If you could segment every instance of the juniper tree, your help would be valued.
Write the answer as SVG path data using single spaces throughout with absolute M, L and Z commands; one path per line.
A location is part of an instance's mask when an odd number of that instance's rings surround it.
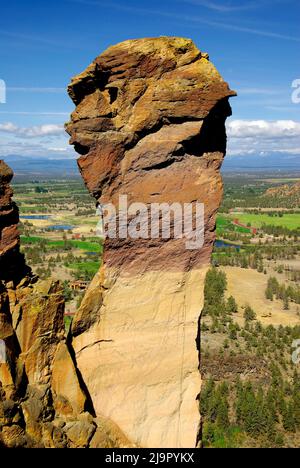
M 232 314 L 234 314 L 238 312 L 238 306 L 236 302 L 236 301 L 233 296 L 230 296 L 227 301 L 226 308 L 227 313 L 231 315 Z
M 247 322 L 248 322 L 256 320 L 256 314 L 253 309 L 250 306 L 246 306 L 244 313 L 244 317 Z

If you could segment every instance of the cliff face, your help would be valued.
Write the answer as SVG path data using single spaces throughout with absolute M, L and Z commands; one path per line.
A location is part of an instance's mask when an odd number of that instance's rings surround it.
M 92 416 L 88 411 L 90 407 L 66 342 L 64 323 L 64 300 L 61 287 L 58 283 L 50 281 L 39 281 L 25 264 L 24 258 L 20 251 L 20 241 L 17 227 L 19 220 L 18 210 L 12 199 L 12 191 L 9 184 L 14 174 L 4 162 L 0 160 L 0 445 L 10 448 L 27 447 L 39 447 L 58 448 L 88 445 L 97 428 Z
M 11 281 L 10 280 L 24 277 L 29 271 L 25 264 L 24 258 L 19 251 L 19 235 L 17 227 L 19 220 L 18 209 L 12 200 L 12 191 L 9 185 L 13 177 L 13 173 L 9 167 L 2 161 L 0 161 L 0 280 Z
M 114 237 L 106 239 L 103 266 L 93 282 L 73 323 L 73 345 L 79 370 L 88 389 L 97 415 L 111 420 L 118 425 L 132 444 L 144 447 L 192 447 L 196 446 L 200 420 L 197 397 L 201 387 L 198 350 L 198 326 L 203 303 L 204 280 L 215 239 L 216 214 L 222 197 L 222 180 L 219 172 L 226 150 L 225 120 L 232 113 L 227 99 L 234 94 L 210 62 L 207 55 L 200 52 L 189 39 L 164 38 L 129 41 L 110 48 L 96 59 L 84 72 L 73 79 L 68 91 L 76 106 L 67 129 L 76 150 L 81 154 L 78 163 L 85 184 L 101 206 L 111 202 L 118 211 L 121 196 L 126 195 L 128 204 L 143 203 L 149 210 L 155 204 L 183 204 L 199 202 L 204 203 L 204 245 L 194 249 L 187 248 L 186 237 L 179 238 L 172 234 L 167 239 L 160 236 L 150 237 L 147 225 L 150 215 L 140 223 L 145 235 L 138 239 Z M 129 228 L 132 218 L 121 222 L 120 215 L 117 221 Z

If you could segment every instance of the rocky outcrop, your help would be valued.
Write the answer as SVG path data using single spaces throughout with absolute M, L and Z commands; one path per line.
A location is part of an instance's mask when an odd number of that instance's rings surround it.
M 26 265 L 24 258 L 20 251 L 20 241 L 17 227 L 19 220 L 18 210 L 12 199 L 12 191 L 9 185 L 12 178 L 12 172 L 4 162 L 0 160 L 0 446 L 11 448 L 35 447 L 60 448 L 67 447 L 88 446 L 98 426 L 93 419 L 91 407 L 88 402 L 88 396 L 82 384 L 65 336 L 64 317 L 64 299 L 61 287 L 58 282 L 38 280 Z
M 84 181 L 100 206 L 112 202 L 118 211 L 121 196 L 126 195 L 128 204 L 143 203 L 148 209 L 155 204 L 185 204 L 199 202 L 204 204 L 204 244 L 194 250 L 187 248 L 187 236 L 176 237 L 173 229 L 168 239 L 159 235 L 151 239 L 144 217 L 140 227 L 146 234 L 143 238 L 121 237 L 119 230 L 114 238 L 106 238 L 103 266 L 93 282 L 73 323 L 73 344 L 78 368 L 89 392 L 97 417 L 111 420 L 124 434 L 124 439 L 139 447 L 194 447 L 197 442 L 200 420 L 197 399 L 201 384 L 199 370 L 199 320 L 203 304 L 204 279 L 214 243 L 216 215 L 222 196 L 222 180 L 219 172 L 226 150 L 225 120 L 232 113 L 227 99 L 234 95 L 209 60 L 208 55 L 199 51 L 189 39 L 162 38 L 128 41 L 110 48 L 101 55 L 82 73 L 72 80 L 69 93 L 76 106 L 70 122 L 66 127 L 75 148 L 81 155 L 78 162 Z M 117 212 L 121 228 L 131 226 L 132 217 L 121 221 L 122 213 Z
M 284 207 L 288 201 L 288 206 L 292 208 L 298 208 L 300 203 L 300 182 L 297 182 L 293 184 L 278 185 L 270 188 L 266 191 L 264 195 L 266 198 L 274 200 L 275 197 L 278 206 Z
M 20 253 L 19 248 L 20 240 L 17 226 L 19 221 L 18 208 L 12 200 L 12 191 L 9 185 L 13 177 L 13 173 L 9 167 L 0 159 L 0 280 L 10 281 L 22 278 L 28 273 L 29 269 L 26 267 L 24 258 Z

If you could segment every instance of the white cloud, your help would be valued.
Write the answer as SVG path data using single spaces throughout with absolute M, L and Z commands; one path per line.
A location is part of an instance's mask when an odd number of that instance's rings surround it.
M 55 124 L 47 124 L 38 126 L 26 127 L 21 127 L 17 126 L 10 122 L 6 122 L 8 123 L 0 124 L 0 132 L 12 134 L 17 137 L 27 138 L 31 138 L 51 136 L 55 136 L 60 135 L 64 133 L 64 126 L 60 124 L 59 125 Z
M 240 138 L 254 137 L 267 139 L 272 138 L 300 137 L 300 122 L 289 120 L 268 121 L 264 120 L 233 120 L 228 123 L 227 129 L 229 137 Z
M 0 124 L 0 130 L 1 132 L 12 133 L 16 133 L 18 131 L 18 127 L 12 123 L 10 122 L 6 122 L 8 123 Z
M 233 156 L 244 155 L 249 157 L 253 156 L 277 153 L 289 155 L 300 155 L 300 122 L 292 120 L 279 120 L 275 121 L 259 120 L 233 120 L 229 119 L 227 123 L 228 147 L 228 155 Z M 64 130 L 64 124 L 49 124 L 27 127 L 20 127 L 12 122 L 0 123 L 1 143 L 0 155 L 12 154 L 33 155 L 46 156 L 55 154 L 64 157 L 74 157 L 74 150 L 68 144 L 68 137 Z
M 51 151 L 60 153 L 64 153 L 68 151 L 68 147 L 49 147 L 48 150 Z
M 264 120 L 229 120 L 227 124 L 228 146 L 228 155 L 232 156 L 241 155 L 249 156 L 252 155 L 263 155 L 275 153 L 300 155 L 300 122 L 289 120 L 268 121 Z
M 17 155 L 33 157 L 38 157 L 73 158 L 75 154 L 74 150 L 68 143 L 68 136 L 65 131 L 63 124 L 48 124 L 25 127 L 19 126 L 12 122 L 7 122 L 5 123 L 0 123 L 0 133 L 1 137 L 0 156 L 5 157 L 8 155 Z
M 63 159 L 70 158 L 72 159 L 77 157 L 73 149 L 68 143 L 66 139 L 65 146 L 63 146 L 64 142 L 62 141 L 56 142 L 62 146 L 53 147 L 46 144 L 37 140 L 32 139 L 28 140 L 29 139 L 21 141 L 6 141 L 0 145 L 0 158 L 5 158 L 11 155 L 23 156 L 32 158 L 48 158 Z

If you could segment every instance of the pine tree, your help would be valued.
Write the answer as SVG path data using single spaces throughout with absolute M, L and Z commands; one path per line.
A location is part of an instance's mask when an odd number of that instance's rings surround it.
M 229 416 L 229 405 L 227 399 L 223 398 L 220 397 L 220 398 L 217 409 L 217 415 L 216 422 L 217 426 L 223 429 L 227 429 L 230 425 Z
M 285 292 L 283 300 L 283 307 L 285 311 L 289 310 L 290 309 L 289 304 L 289 299 L 287 294 Z
M 213 424 L 209 422 L 204 425 L 203 438 L 204 446 L 210 446 L 214 443 L 215 439 L 215 429 L 214 424 Z
M 227 313 L 231 315 L 232 314 L 234 314 L 238 312 L 238 306 L 236 302 L 236 301 L 233 296 L 230 296 L 227 301 L 226 308 Z
M 236 329 L 235 325 L 231 325 L 229 329 L 229 337 L 230 339 L 236 341 L 238 337 L 237 333 L 237 329 Z
M 295 424 L 298 430 L 300 429 L 300 383 L 299 376 L 297 372 L 294 373 L 293 382 L 293 394 L 292 398 L 294 411 L 294 416 Z
M 296 428 L 296 425 L 294 417 L 294 406 L 293 402 L 290 401 L 287 405 L 285 402 L 285 405 L 284 410 L 282 415 L 283 417 L 283 426 L 286 431 L 290 432 L 294 432 Z
M 269 286 L 266 290 L 265 296 L 266 294 L 266 299 L 272 301 L 274 300 L 273 293 L 272 289 Z
M 208 414 L 210 405 L 211 405 L 211 401 L 213 398 L 215 390 L 215 384 L 213 380 L 209 379 L 204 386 L 204 387 L 201 392 L 200 399 L 200 407 L 201 413 L 204 417 Z
M 244 313 L 244 317 L 247 322 L 256 320 L 256 314 L 253 309 L 249 306 L 246 306 Z

